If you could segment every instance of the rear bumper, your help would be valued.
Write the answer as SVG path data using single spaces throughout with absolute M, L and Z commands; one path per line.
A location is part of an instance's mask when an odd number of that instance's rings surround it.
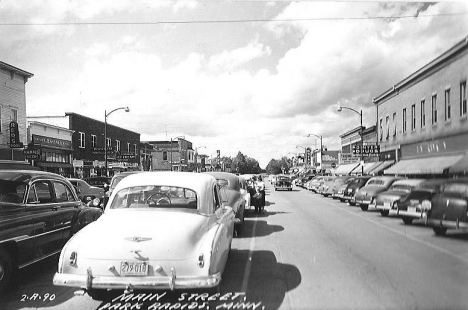
M 202 288 L 208 288 L 218 286 L 221 280 L 221 274 L 217 273 L 212 275 L 200 277 L 176 277 L 175 272 L 171 273 L 171 275 L 164 277 L 129 277 L 107 276 L 92 276 L 90 272 L 86 275 L 80 275 L 57 273 L 54 275 L 53 284 L 59 286 L 79 287 L 85 289 L 125 289 L 129 288 L 136 289 L 168 289 L 172 290 L 177 289 Z

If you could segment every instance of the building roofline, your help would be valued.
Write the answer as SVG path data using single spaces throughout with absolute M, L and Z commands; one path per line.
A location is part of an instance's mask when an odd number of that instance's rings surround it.
M 13 66 L 1 61 L 0 62 L 0 68 L 3 68 L 7 70 L 15 73 L 20 74 L 28 78 L 32 77 L 35 75 L 26 71 Z
M 30 124 L 35 124 L 43 126 L 47 126 L 52 128 L 59 129 L 65 131 L 69 131 L 67 132 L 74 133 L 75 131 L 68 128 L 63 127 L 50 124 L 36 121 L 26 121 Z
M 361 126 L 359 126 L 355 128 L 350 130 L 349 131 L 344 133 L 339 136 L 341 138 L 342 138 L 356 132 L 360 131 Z M 364 126 L 362 126 L 363 130 L 363 133 L 366 129 L 366 127 Z
M 65 112 L 65 116 L 75 115 L 95 121 L 100 122 L 104 125 L 105 123 L 106 122 L 102 121 L 86 116 L 82 115 L 78 113 L 72 112 Z M 138 135 L 141 136 L 141 133 L 135 132 L 131 130 L 107 123 L 107 126 L 111 126 L 116 128 L 130 132 Z
M 427 64 L 404 79 L 394 85 L 386 91 L 381 94 L 373 99 L 373 104 L 379 104 L 383 100 L 395 93 L 397 93 L 399 89 L 410 83 L 427 72 L 434 68 L 461 51 L 467 48 L 468 44 L 468 36 L 467 36 L 449 49 L 445 52 Z

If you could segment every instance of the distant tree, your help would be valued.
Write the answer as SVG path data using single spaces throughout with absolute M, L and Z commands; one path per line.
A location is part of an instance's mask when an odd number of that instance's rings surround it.
M 282 157 L 282 158 L 278 160 L 276 159 L 271 159 L 266 168 L 266 172 L 269 174 L 281 174 L 283 173 L 288 174 L 292 163 L 290 159 L 286 157 Z

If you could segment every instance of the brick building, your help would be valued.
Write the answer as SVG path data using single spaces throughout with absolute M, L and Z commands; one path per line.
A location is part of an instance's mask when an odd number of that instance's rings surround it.
M 177 138 L 169 141 L 145 141 L 146 144 L 152 145 L 153 151 L 152 170 L 157 171 L 195 171 L 195 162 L 194 151 L 192 145 L 192 143 L 182 138 Z
M 378 140 L 381 151 L 381 159 L 394 158 L 399 162 L 384 172 L 387 174 L 412 175 L 443 175 L 468 174 L 468 141 L 467 96 L 466 88 L 468 73 L 468 37 L 467 37 L 427 64 L 374 99 L 374 103 L 377 109 Z

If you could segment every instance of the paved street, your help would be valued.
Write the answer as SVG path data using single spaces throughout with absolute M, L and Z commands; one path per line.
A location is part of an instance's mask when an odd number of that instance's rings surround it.
M 293 191 L 277 192 L 267 183 L 266 212 L 260 215 L 248 214 L 241 236 L 233 240 L 232 249 L 219 294 L 202 292 L 146 292 L 138 297 L 136 292 L 133 296 L 121 297 L 118 292 L 102 302 L 93 300 L 88 296 L 74 296 L 75 289 L 51 286 L 52 278 L 56 268 L 56 258 L 41 262 L 21 271 L 17 288 L 1 299 L 0 310 L 45 308 L 51 309 L 264 309 L 463 309 L 468 305 L 468 234 L 449 232 L 446 237 L 436 237 L 430 229 L 417 222 L 409 227 L 399 219 L 381 217 L 380 213 L 367 212 L 296 187 Z

